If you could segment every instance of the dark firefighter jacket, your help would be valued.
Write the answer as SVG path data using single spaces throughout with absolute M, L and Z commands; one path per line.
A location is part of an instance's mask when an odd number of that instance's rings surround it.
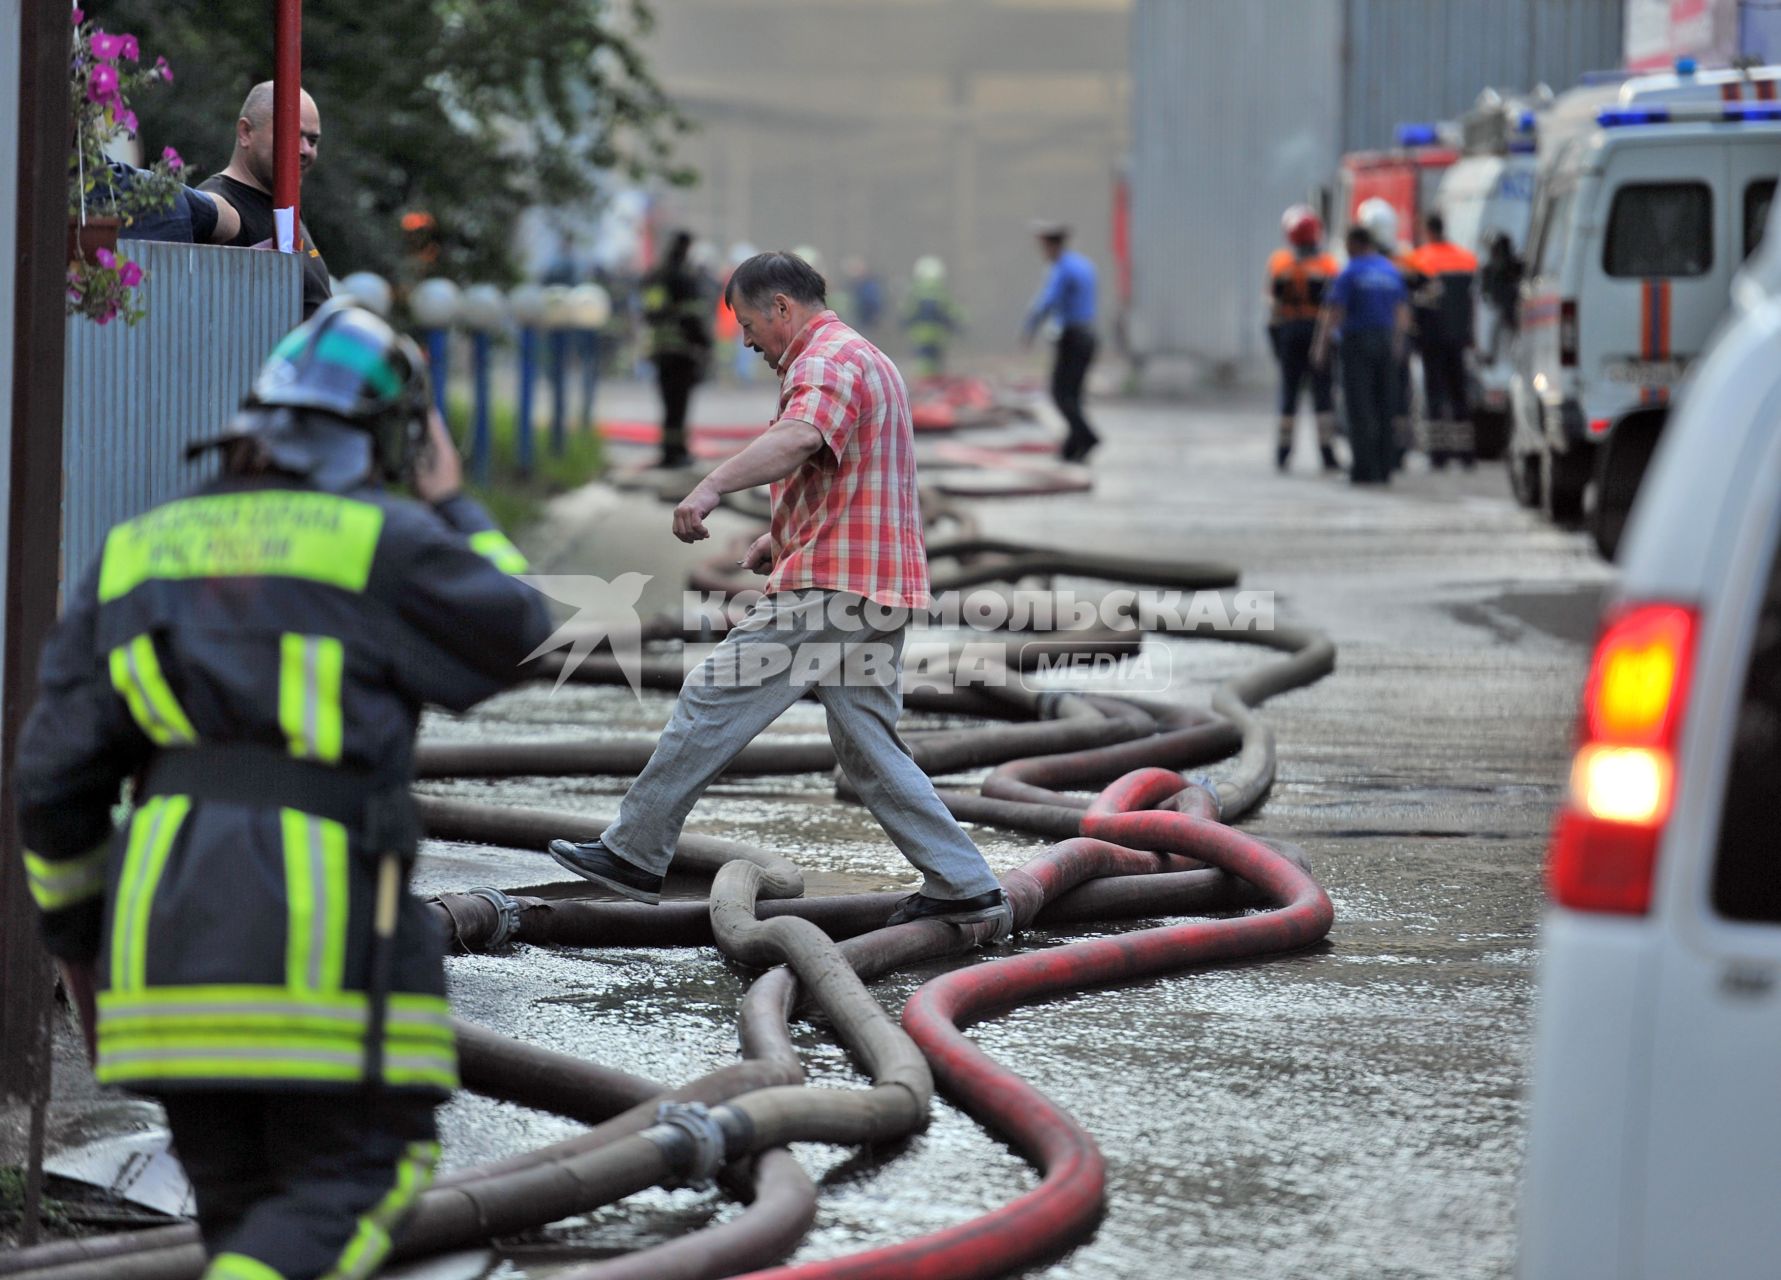
M 377 856 L 355 824 L 304 811 L 301 798 L 255 782 L 289 770 L 405 797 L 422 704 L 462 711 L 512 683 L 549 626 L 539 595 L 511 576 L 527 564 L 474 501 L 460 495 L 433 509 L 366 486 L 338 495 L 278 477 L 221 480 L 111 530 L 101 557 L 71 593 L 42 658 L 39 695 L 21 736 L 16 777 L 27 871 L 52 953 L 70 962 L 96 962 L 98 1080 L 153 1092 L 185 1088 L 348 1089 L 363 1084 Z M 441 934 L 418 899 L 402 894 L 380 1060 L 383 1086 L 434 1092 L 456 1087 L 456 1058 L 444 988 Z M 189 794 L 154 785 L 155 769 L 184 765 Z M 114 816 L 123 780 L 136 779 L 133 807 Z
M 676 268 L 663 267 L 650 274 L 643 283 L 642 298 L 646 320 L 650 327 L 650 353 L 652 357 L 674 356 L 703 359 L 712 345 L 710 299 L 703 279 L 689 267 Z

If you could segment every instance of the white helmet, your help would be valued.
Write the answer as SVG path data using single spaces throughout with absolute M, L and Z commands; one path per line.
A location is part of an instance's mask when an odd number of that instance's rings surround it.
M 937 284 L 946 278 L 946 268 L 942 259 L 935 255 L 924 255 L 915 261 L 913 271 L 914 277 L 918 282 L 926 284 Z
M 1390 253 L 1398 243 L 1398 214 L 1390 203 L 1381 197 L 1372 197 L 1361 203 L 1357 211 L 1356 222 L 1369 233 L 1382 252 Z

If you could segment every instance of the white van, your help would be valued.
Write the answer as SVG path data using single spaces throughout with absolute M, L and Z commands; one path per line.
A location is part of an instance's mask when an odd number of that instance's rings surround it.
M 1443 217 L 1448 240 L 1470 250 L 1481 264 L 1474 291 L 1474 347 L 1469 400 L 1478 457 L 1489 460 L 1501 457 L 1507 445 L 1509 392 L 1513 371 L 1514 297 L 1504 298 L 1500 287 L 1492 289 L 1493 252 L 1499 239 L 1516 262 L 1521 260 L 1531 219 L 1537 159 L 1531 141 L 1512 143 L 1504 153 L 1468 154 L 1445 172 L 1434 203 Z M 1498 257 L 1498 269 L 1508 268 L 1508 283 L 1513 287 L 1515 273 L 1512 265 Z
M 1781 252 L 1767 251 L 1740 282 L 1740 311 L 1693 373 L 1626 528 L 1618 593 L 1607 613 L 1584 698 L 1583 728 L 1547 871 L 1551 906 L 1544 923 L 1520 1238 L 1521 1280 L 1770 1280 L 1781 1272 L 1781 1105 L 1781 876 L 1770 803 L 1781 768 L 1781 430 Z
M 1682 377 L 1727 310 L 1732 276 L 1760 239 L 1781 167 L 1781 67 L 1646 77 L 1566 95 L 1541 122 L 1539 177 L 1511 386 L 1510 482 L 1519 500 L 1565 522 L 1583 516 L 1586 488 L 1595 488 L 1590 527 L 1603 554 L 1611 556 Z

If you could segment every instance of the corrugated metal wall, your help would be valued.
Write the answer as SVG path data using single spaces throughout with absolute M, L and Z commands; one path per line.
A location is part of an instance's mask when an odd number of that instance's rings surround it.
M 1226 364 L 1258 358 L 1267 349 L 1262 308 L 1265 258 L 1278 242 L 1280 213 L 1330 174 L 1337 160 L 1340 0 L 1234 3 L 1229 0 L 1140 0 L 1132 18 L 1133 122 L 1132 201 L 1133 291 L 1132 343 L 1139 351 L 1191 355 Z
M 1399 122 L 1451 118 L 1468 108 L 1484 86 L 1524 89 L 1543 81 L 1560 90 L 1575 82 L 1582 71 L 1622 65 L 1624 0 L 1344 0 L 1343 85 L 1343 151 L 1389 146 Z
M 1561 90 L 1586 70 L 1621 64 L 1622 0 L 1139 0 L 1132 19 L 1134 313 L 1130 320 L 1134 347 L 1149 354 L 1190 356 L 1219 365 L 1247 366 L 1267 358 L 1262 294 L 1265 257 L 1279 242 L 1279 216 L 1285 207 L 1332 179 L 1341 152 L 1389 146 L 1398 122 L 1453 117 L 1470 105 L 1484 86 L 1526 88 L 1542 80 Z
M 132 328 L 118 322 L 102 327 L 78 317 L 68 321 L 64 461 L 64 578 L 76 578 L 100 551 L 108 527 L 188 489 L 209 471 L 184 461 L 185 444 L 218 433 L 238 408 L 265 356 L 301 316 L 301 264 L 296 257 L 263 251 L 127 241 L 127 254 L 149 273 L 141 294 L 149 314 Z

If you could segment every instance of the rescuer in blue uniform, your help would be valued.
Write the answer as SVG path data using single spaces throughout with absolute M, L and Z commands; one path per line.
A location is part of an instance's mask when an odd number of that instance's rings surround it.
M 1068 434 L 1059 454 L 1065 461 L 1083 461 L 1101 441 L 1084 414 L 1082 402 L 1085 381 L 1096 351 L 1096 270 L 1089 258 L 1066 247 L 1069 229 L 1061 224 L 1036 224 L 1035 231 L 1042 254 L 1053 264 L 1045 284 L 1029 310 L 1023 328 L 1023 344 L 1029 344 L 1046 317 L 1055 315 L 1060 327 L 1056 342 L 1051 388 L 1054 402 L 1068 425 Z
M 42 659 L 39 694 L 20 739 L 15 769 L 26 866 L 48 944 L 89 1019 L 97 1079 L 160 1099 L 194 1190 L 210 1280 L 301 1280 L 372 1275 L 429 1176 L 438 1152 L 433 1112 L 458 1081 L 439 929 L 405 883 L 420 831 L 408 792 L 418 719 L 425 703 L 462 711 L 512 683 L 549 624 L 539 596 L 513 577 L 526 561 L 460 487 L 458 456 L 431 404 L 423 356 L 372 313 L 336 299 L 278 345 L 230 433 L 203 446 L 223 451 L 221 478 L 111 530 L 100 558 L 71 589 Z M 381 482 L 407 478 L 421 502 L 391 496 Z M 124 781 L 132 781 L 127 817 L 112 829 Z
M 1356 227 L 1348 233 L 1346 244 L 1350 260 L 1328 291 L 1314 341 L 1313 363 L 1320 368 L 1326 365 L 1333 336 L 1340 333 L 1343 392 L 1350 426 L 1351 480 L 1357 484 L 1386 484 L 1393 469 L 1395 451 L 1392 422 L 1398 364 L 1404 359 L 1410 321 L 1409 294 L 1398 268 L 1378 252 L 1375 241 L 1366 230 Z

